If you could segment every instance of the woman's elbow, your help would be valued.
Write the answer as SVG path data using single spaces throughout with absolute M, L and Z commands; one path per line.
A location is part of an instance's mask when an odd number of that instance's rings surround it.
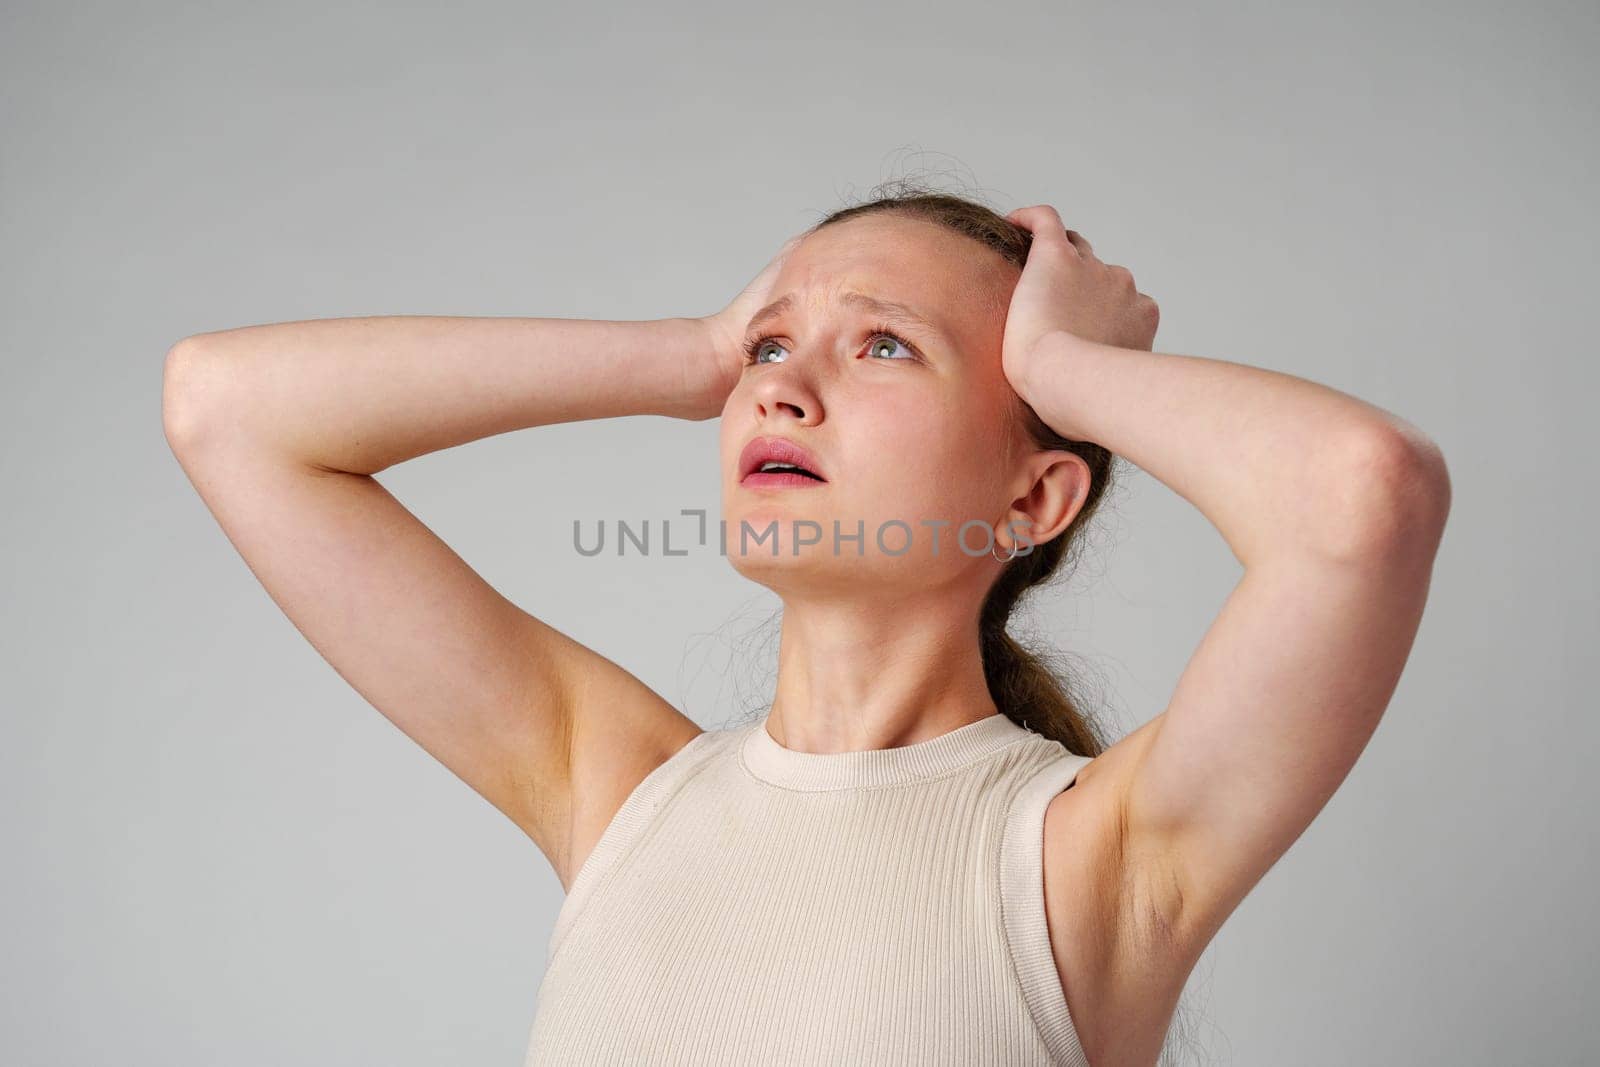
M 225 383 L 226 369 L 219 355 L 206 339 L 206 334 L 185 337 L 168 350 L 163 366 L 162 393 L 162 420 L 165 437 L 174 454 L 180 458 L 192 454 L 217 438 L 217 427 L 224 425 L 223 387 Z
M 1353 449 L 1353 475 L 1362 487 L 1364 504 L 1343 525 L 1344 534 L 1338 547 L 1341 555 L 1358 558 L 1433 555 L 1439 546 L 1451 503 L 1451 480 L 1443 454 L 1436 442 L 1409 424 L 1401 424 L 1367 433 Z

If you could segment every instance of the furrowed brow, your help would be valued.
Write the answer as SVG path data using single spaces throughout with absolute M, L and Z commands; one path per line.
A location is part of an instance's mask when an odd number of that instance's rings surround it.
M 906 305 L 876 298 L 858 292 L 847 292 L 840 297 L 841 302 L 889 319 L 898 319 L 916 326 L 935 334 L 941 334 L 940 329 L 926 318 Z
M 840 302 L 885 318 L 896 319 L 919 327 L 934 334 L 943 334 L 939 328 L 925 317 L 906 305 L 873 297 L 857 292 L 846 292 L 839 297 Z M 789 311 L 794 306 L 794 298 L 792 294 L 773 302 L 753 315 L 746 329 L 752 332 Z

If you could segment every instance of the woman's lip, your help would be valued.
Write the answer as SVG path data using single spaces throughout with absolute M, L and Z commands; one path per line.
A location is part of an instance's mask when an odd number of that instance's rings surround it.
M 740 453 L 739 468 L 742 484 L 753 475 L 761 473 L 760 468 L 770 461 L 804 468 L 817 476 L 815 482 L 825 482 L 826 478 L 814 456 L 805 448 L 786 438 L 769 435 L 758 435 L 750 440 Z
M 778 488 L 795 487 L 813 487 L 827 484 L 817 479 L 791 471 L 771 471 L 763 472 L 758 470 L 746 476 L 740 483 L 743 486 L 755 488 L 760 487 Z

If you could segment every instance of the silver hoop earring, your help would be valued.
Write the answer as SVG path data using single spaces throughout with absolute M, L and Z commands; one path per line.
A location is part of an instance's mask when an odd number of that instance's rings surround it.
M 1008 563 L 1016 557 L 1017 551 L 1015 543 L 1008 547 L 1010 554 L 1004 559 L 1000 559 L 994 552 L 995 545 L 991 545 L 991 556 L 1001 563 Z

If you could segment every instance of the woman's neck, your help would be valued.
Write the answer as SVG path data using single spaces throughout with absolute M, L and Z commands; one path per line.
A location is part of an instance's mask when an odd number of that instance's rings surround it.
M 785 747 L 798 751 L 827 753 L 896 747 L 923 741 L 997 713 L 983 673 L 975 609 L 954 602 L 946 590 L 939 597 L 886 605 L 882 599 L 785 602 L 776 693 L 767 721 L 770 734 Z

